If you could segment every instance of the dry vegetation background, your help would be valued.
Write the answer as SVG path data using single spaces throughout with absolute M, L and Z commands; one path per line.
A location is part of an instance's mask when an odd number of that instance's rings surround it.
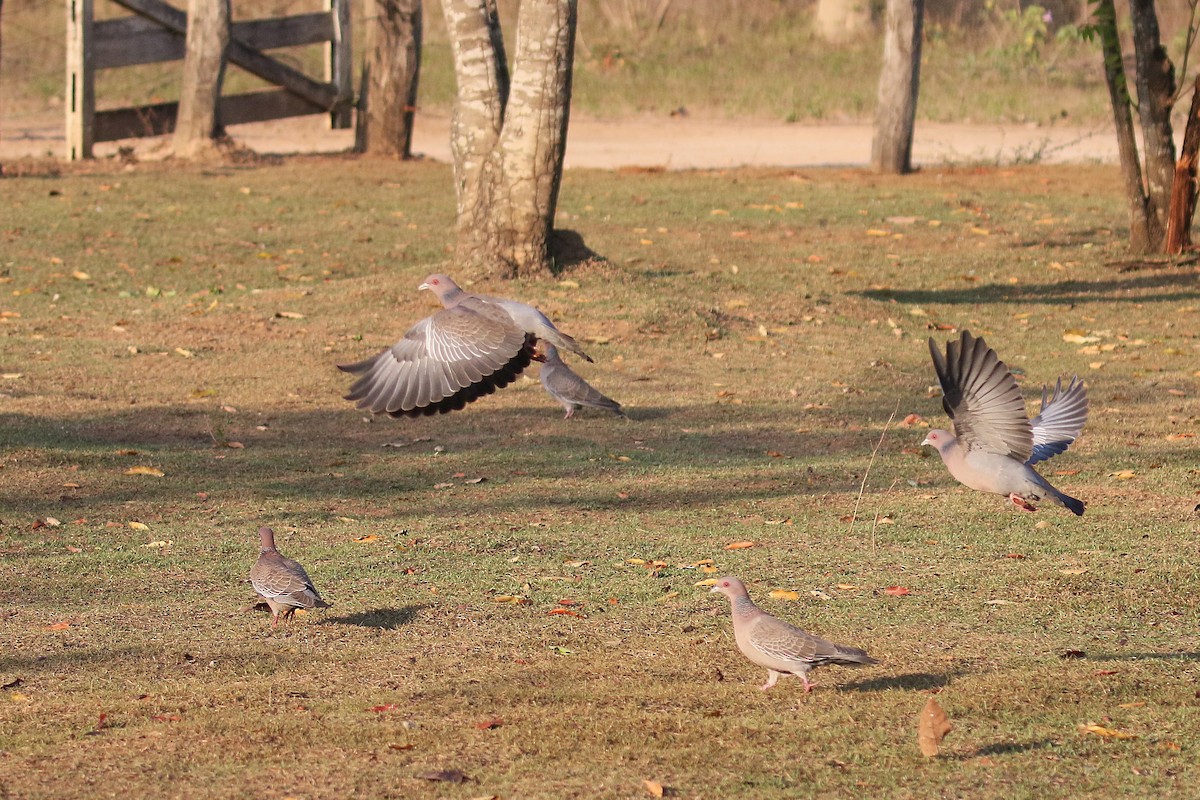
M 432 306 L 414 287 L 444 257 L 453 226 L 449 168 L 344 158 L 299 159 L 204 168 L 103 166 L 5 179 L 0 430 L 0 788 L 11 797 L 639 797 L 654 793 L 692 798 L 828 796 L 1013 798 L 1064 795 L 1191 797 L 1198 725 L 1195 538 L 1198 272 L 1192 266 L 1121 272 L 1122 214 L 1112 168 L 936 169 L 898 180 L 844 170 L 684 173 L 571 171 L 564 184 L 560 220 L 609 259 L 555 280 L 476 286 L 534 302 L 584 341 L 598 361 L 580 372 L 627 406 L 633 422 L 589 414 L 568 422 L 535 382 L 525 380 L 448 418 L 368 421 L 339 398 L 348 381 L 332 367 L 385 346 Z M 1081 441 L 1052 464 L 1059 486 L 1090 503 L 1083 519 L 1049 507 L 1032 515 L 959 487 L 917 444 L 941 415 L 924 340 L 966 327 L 987 338 L 1020 373 L 1029 395 L 1062 371 L 1084 374 L 1093 411 Z M 697 585 L 708 569 L 741 575 L 767 610 L 883 660 L 865 672 L 825 670 L 808 697 L 789 682 L 761 694 L 762 673 L 735 652 L 725 602 Z M 259 524 L 270 524 L 336 607 L 274 632 L 245 585 Z M 933 695 L 957 725 L 933 761 L 917 750 L 917 714 Z

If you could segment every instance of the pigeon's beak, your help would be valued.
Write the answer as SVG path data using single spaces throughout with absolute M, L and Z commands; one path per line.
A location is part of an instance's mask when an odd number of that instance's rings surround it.
M 921 446 L 925 446 L 927 445 L 932 446 L 932 443 L 927 436 L 923 441 L 922 440 Z
M 720 593 L 720 587 L 717 585 L 715 585 L 710 588 L 709 593 Z
M 419 291 L 422 290 L 427 290 L 431 288 L 429 284 L 427 283 L 422 283 L 417 287 Z

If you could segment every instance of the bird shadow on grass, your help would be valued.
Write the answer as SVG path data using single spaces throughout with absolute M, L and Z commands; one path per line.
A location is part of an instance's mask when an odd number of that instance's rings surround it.
M 900 689 L 922 691 L 945 687 L 955 675 L 951 673 L 938 674 L 928 673 L 908 673 L 900 675 L 882 677 L 856 681 L 842 685 L 841 689 L 845 691 L 873 692 L 894 689 Z
M 1200 662 L 1200 652 L 1187 652 L 1179 651 L 1177 652 L 1149 653 L 1145 652 L 1100 654 L 1087 654 L 1086 659 L 1090 661 L 1130 661 L 1153 660 L 1194 662 Z
M 336 617 L 330 617 L 322 620 L 321 624 L 327 624 L 350 625 L 388 630 L 392 630 L 411 623 L 419 611 L 429 606 L 423 605 L 410 605 L 399 608 L 379 608 Z

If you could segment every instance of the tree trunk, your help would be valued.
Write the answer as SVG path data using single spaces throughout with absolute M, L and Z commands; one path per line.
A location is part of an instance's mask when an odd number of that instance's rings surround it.
M 1172 126 L 1170 118 L 1176 88 L 1174 67 L 1160 41 L 1159 27 L 1153 0 L 1131 0 L 1130 6 L 1133 30 L 1139 115 L 1145 152 L 1147 192 L 1151 219 L 1151 250 L 1158 250 L 1167 225 L 1167 216 L 1176 161 Z
M 818 0 L 815 12 L 815 30 L 824 41 L 836 44 L 848 42 L 864 35 L 870 31 L 872 21 L 870 0 Z
M 1179 255 L 1192 244 L 1190 233 L 1196 207 L 1197 187 L 1197 167 L 1200 154 L 1200 76 L 1197 76 L 1195 83 L 1181 151 L 1173 179 L 1164 246 L 1164 252 L 1168 255 Z
M 505 66 L 504 48 L 494 0 L 445 0 L 443 4 L 452 46 L 458 90 L 451 132 L 457 204 L 457 258 L 504 277 L 552 270 L 551 235 L 561 179 L 570 103 L 577 0 L 523 0 L 519 9 L 516 51 L 511 78 Z
M 367 0 L 375 18 L 367 21 L 366 57 L 362 73 L 358 123 L 356 131 L 356 151 L 405 159 L 411 157 L 412 132 L 417 95 L 423 31 L 422 0 Z
M 217 113 L 225 69 L 230 27 L 230 0 L 188 0 L 188 19 L 183 81 L 173 142 L 174 155 L 190 159 L 214 147 L 214 137 L 222 132 Z
M 1105 77 L 1114 118 L 1120 162 L 1130 220 L 1130 251 L 1137 253 L 1147 253 L 1156 248 L 1152 243 L 1151 215 L 1143 185 L 1139 155 L 1135 137 L 1120 42 L 1116 24 L 1115 0 L 1098 0 L 1094 14 L 1097 31 L 1101 44 Z M 1161 238 L 1161 231 L 1152 240 L 1157 243 Z
M 915 116 L 919 85 L 924 0 L 887 0 L 887 12 L 883 64 L 878 88 L 872 151 L 872 165 L 877 171 L 894 174 L 905 174 L 912 170 L 911 158 Z

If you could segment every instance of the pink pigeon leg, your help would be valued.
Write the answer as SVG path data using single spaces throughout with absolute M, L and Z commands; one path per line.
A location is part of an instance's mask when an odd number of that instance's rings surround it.
M 1013 504 L 1022 509 L 1028 511 L 1033 512 L 1037 511 L 1037 508 L 1026 500 L 1018 495 L 1014 493 L 1009 495 L 1009 498 Z
M 779 678 L 783 673 L 773 670 L 769 670 L 769 676 L 766 683 L 759 688 L 763 691 L 766 691 L 770 689 L 775 685 Z

